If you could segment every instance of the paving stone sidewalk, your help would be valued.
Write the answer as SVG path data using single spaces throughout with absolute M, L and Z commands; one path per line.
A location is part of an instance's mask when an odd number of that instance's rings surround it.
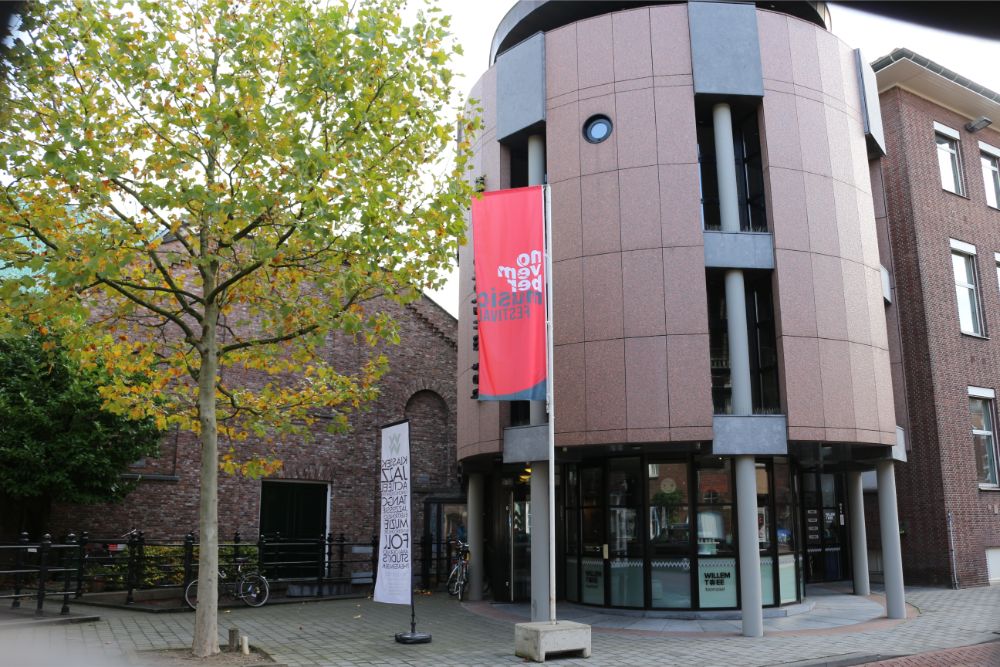
M 909 589 L 908 600 L 921 611 L 919 616 L 887 628 L 873 624 L 860 625 L 861 631 L 831 633 L 827 630 L 750 639 L 735 635 L 678 636 L 661 633 L 595 628 L 592 659 L 558 659 L 558 665 L 625 665 L 744 666 L 821 663 L 841 659 L 851 664 L 980 643 L 1000 638 L 1000 587 L 955 591 L 940 589 Z M 525 664 L 513 656 L 513 622 L 476 614 L 444 594 L 417 598 L 418 630 L 433 633 L 431 645 L 406 646 L 393 642 L 394 633 L 409 630 L 409 607 L 377 604 L 367 600 L 345 600 L 233 610 L 220 616 L 220 634 L 235 625 L 282 665 L 459 665 L 476 666 Z M 21 667 L 68 665 L 118 667 L 143 664 L 142 651 L 189 646 L 194 614 L 158 614 L 100 609 L 101 622 L 0 631 L 0 664 Z

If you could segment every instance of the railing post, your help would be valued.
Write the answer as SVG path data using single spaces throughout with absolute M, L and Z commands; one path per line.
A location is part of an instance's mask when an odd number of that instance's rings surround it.
M 275 545 L 274 557 L 273 561 L 275 564 L 275 578 L 280 579 L 284 569 L 281 558 L 281 540 L 280 531 L 275 533 L 274 541 Z
M 144 584 L 146 576 L 145 543 L 145 539 L 143 531 L 138 531 L 137 536 L 137 557 L 136 580 L 135 587 L 141 590 L 145 588 Z
M 233 542 L 233 551 L 232 553 L 233 565 L 235 571 L 235 564 L 239 561 L 240 554 L 241 532 L 238 530 L 234 533 Z
M 373 590 L 376 581 L 377 573 L 378 541 L 377 536 L 373 534 L 371 538 L 371 579 Z
M 21 531 L 19 538 L 19 545 L 15 552 L 15 563 L 14 592 L 11 608 L 20 608 L 21 604 L 20 599 L 22 575 L 20 571 L 24 566 L 24 556 L 27 551 L 27 545 L 29 541 L 29 534 L 25 531 Z
M 128 540 L 128 551 L 126 581 L 127 593 L 126 604 L 134 604 L 134 592 L 136 576 L 137 562 L 137 538 L 135 532 L 130 532 Z
M 86 546 L 89 541 L 89 536 L 87 531 L 83 531 L 79 540 L 77 548 L 76 565 L 76 583 L 75 598 L 78 599 L 82 597 L 82 593 L 86 562 Z
M 260 533 L 258 539 L 258 571 L 262 576 L 266 576 L 264 569 L 264 554 L 266 543 L 266 539 L 263 533 Z
M 51 543 L 51 534 L 44 534 L 38 548 L 38 553 L 39 561 L 38 570 L 37 595 L 35 615 L 39 617 L 43 615 L 43 608 L 46 591 L 46 587 L 48 576 L 48 560 Z
M 317 545 L 318 546 L 317 573 L 317 587 L 316 596 L 321 598 L 325 573 L 325 564 L 326 544 L 324 536 L 321 532 Z
M 343 532 L 340 532 L 338 540 L 338 578 L 342 579 L 344 575 L 345 543 L 345 537 Z
M 193 579 L 193 562 L 194 540 L 194 534 L 192 530 L 184 537 L 183 552 L 183 577 L 184 577 L 182 594 Z
M 331 532 L 327 532 L 325 540 L 325 577 L 332 577 L 333 566 L 333 536 Z
M 421 554 L 422 561 L 421 564 L 421 587 L 425 590 L 430 590 L 430 578 L 432 562 L 432 548 L 433 546 L 430 534 L 426 532 L 422 535 Z
M 69 606 L 68 602 L 70 594 L 71 575 L 73 571 L 69 566 L 70 562 L 74 559 L 74 555 L 75 549 L 71 548 L 77 544 L 77 539 L 74 533 L 70 532 L 66 539 L 66 545 L 62 550 L 62 558 L 60 559 L 62 564 L 64 584 L 63 589 L 63 601 L 60 614 L 65 615 L 69 614 Z

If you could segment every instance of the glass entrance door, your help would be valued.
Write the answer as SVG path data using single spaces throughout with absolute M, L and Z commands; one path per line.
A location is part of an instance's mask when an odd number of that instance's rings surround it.
M 605 605 L 605 560 L 607 556 L 607 545 L 605 536 L 604 505 L 604 467 L 580 467 L 581 536 L 581 602 L 588 604 Z
M 807 470 L 803 475 L 803 486 L 804 529 L 806 551 L 805 566 L 806 583 L 837 581 L 848 578 L 846 521 L 840 475 Z

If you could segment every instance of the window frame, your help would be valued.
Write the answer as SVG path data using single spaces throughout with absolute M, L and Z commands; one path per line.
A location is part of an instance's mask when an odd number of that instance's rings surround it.
M 973 283 L 959 283 L 954 270 L 954 262 L 951 263 L 953 284 L 956 289 L 960 287 L 972 291 L 976 308 L 974 324 L 978 325 L 978 331 L 966 329 L 962 322 L 962 312 L 958 302 L 958 298 L 956 290 L 956 304 L 961 334 L 981 338 L 987 338 L 986 320 L 983 311 L 980 285 L 981 281 L 978 268 L 976 247 L 971 244 L 954 239 L 950 239 L 950 257 L 960 256 L 970 263 L 972 268 Z
M 980 490 L 995 490 L 1000 491 L 1000 450 L 997 445 L 996 430 L 995 390 L 983 387 L 967 386 L 967 393 L 970 404 L 970 418 L 972 415 L 971 404 L 973 400 L 982 402 L 984 414 L 989 420 L 990 430 L 977 429 L 973 426 L 970 430 L 970 434 L 973 438 L 985 436 L 989 438 L 992 455 L 992 475 L 995 482 L 984 482 L 979 480 L 977 471 L 977 482 Z
M 1000 211 L 1000 149 L 984 142 L 980 141 L 978 144 L 980 151 L 981 164 L 984 182 L 984 186 L 987 206 Z M 993 196 L 993 201 L 991 204 L 990 197 L 991 192 Z
M 937 156 L 942 190 L 965 197 L 966 193 L 962 161 L 961 138 L 959 131 L 934 121 L 935 147 Z M 951 150 L 944 149 L 952 156 L 948 161 L 948 168 L 954 171 L 952 175 L 953 185 L 958 189 L 953 189 L 944 182 L 942 152 L 943 148 L 938 139 L 944 139 Z

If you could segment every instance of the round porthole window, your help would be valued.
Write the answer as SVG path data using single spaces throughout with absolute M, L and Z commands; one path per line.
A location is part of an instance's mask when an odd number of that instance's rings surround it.
M 586 122 L 583 129 L 585 139 L 591 143 L 600 143 L 606 140 L 612 134 L 612 122 L 606 115 L 596 115 L 589 118 Z

